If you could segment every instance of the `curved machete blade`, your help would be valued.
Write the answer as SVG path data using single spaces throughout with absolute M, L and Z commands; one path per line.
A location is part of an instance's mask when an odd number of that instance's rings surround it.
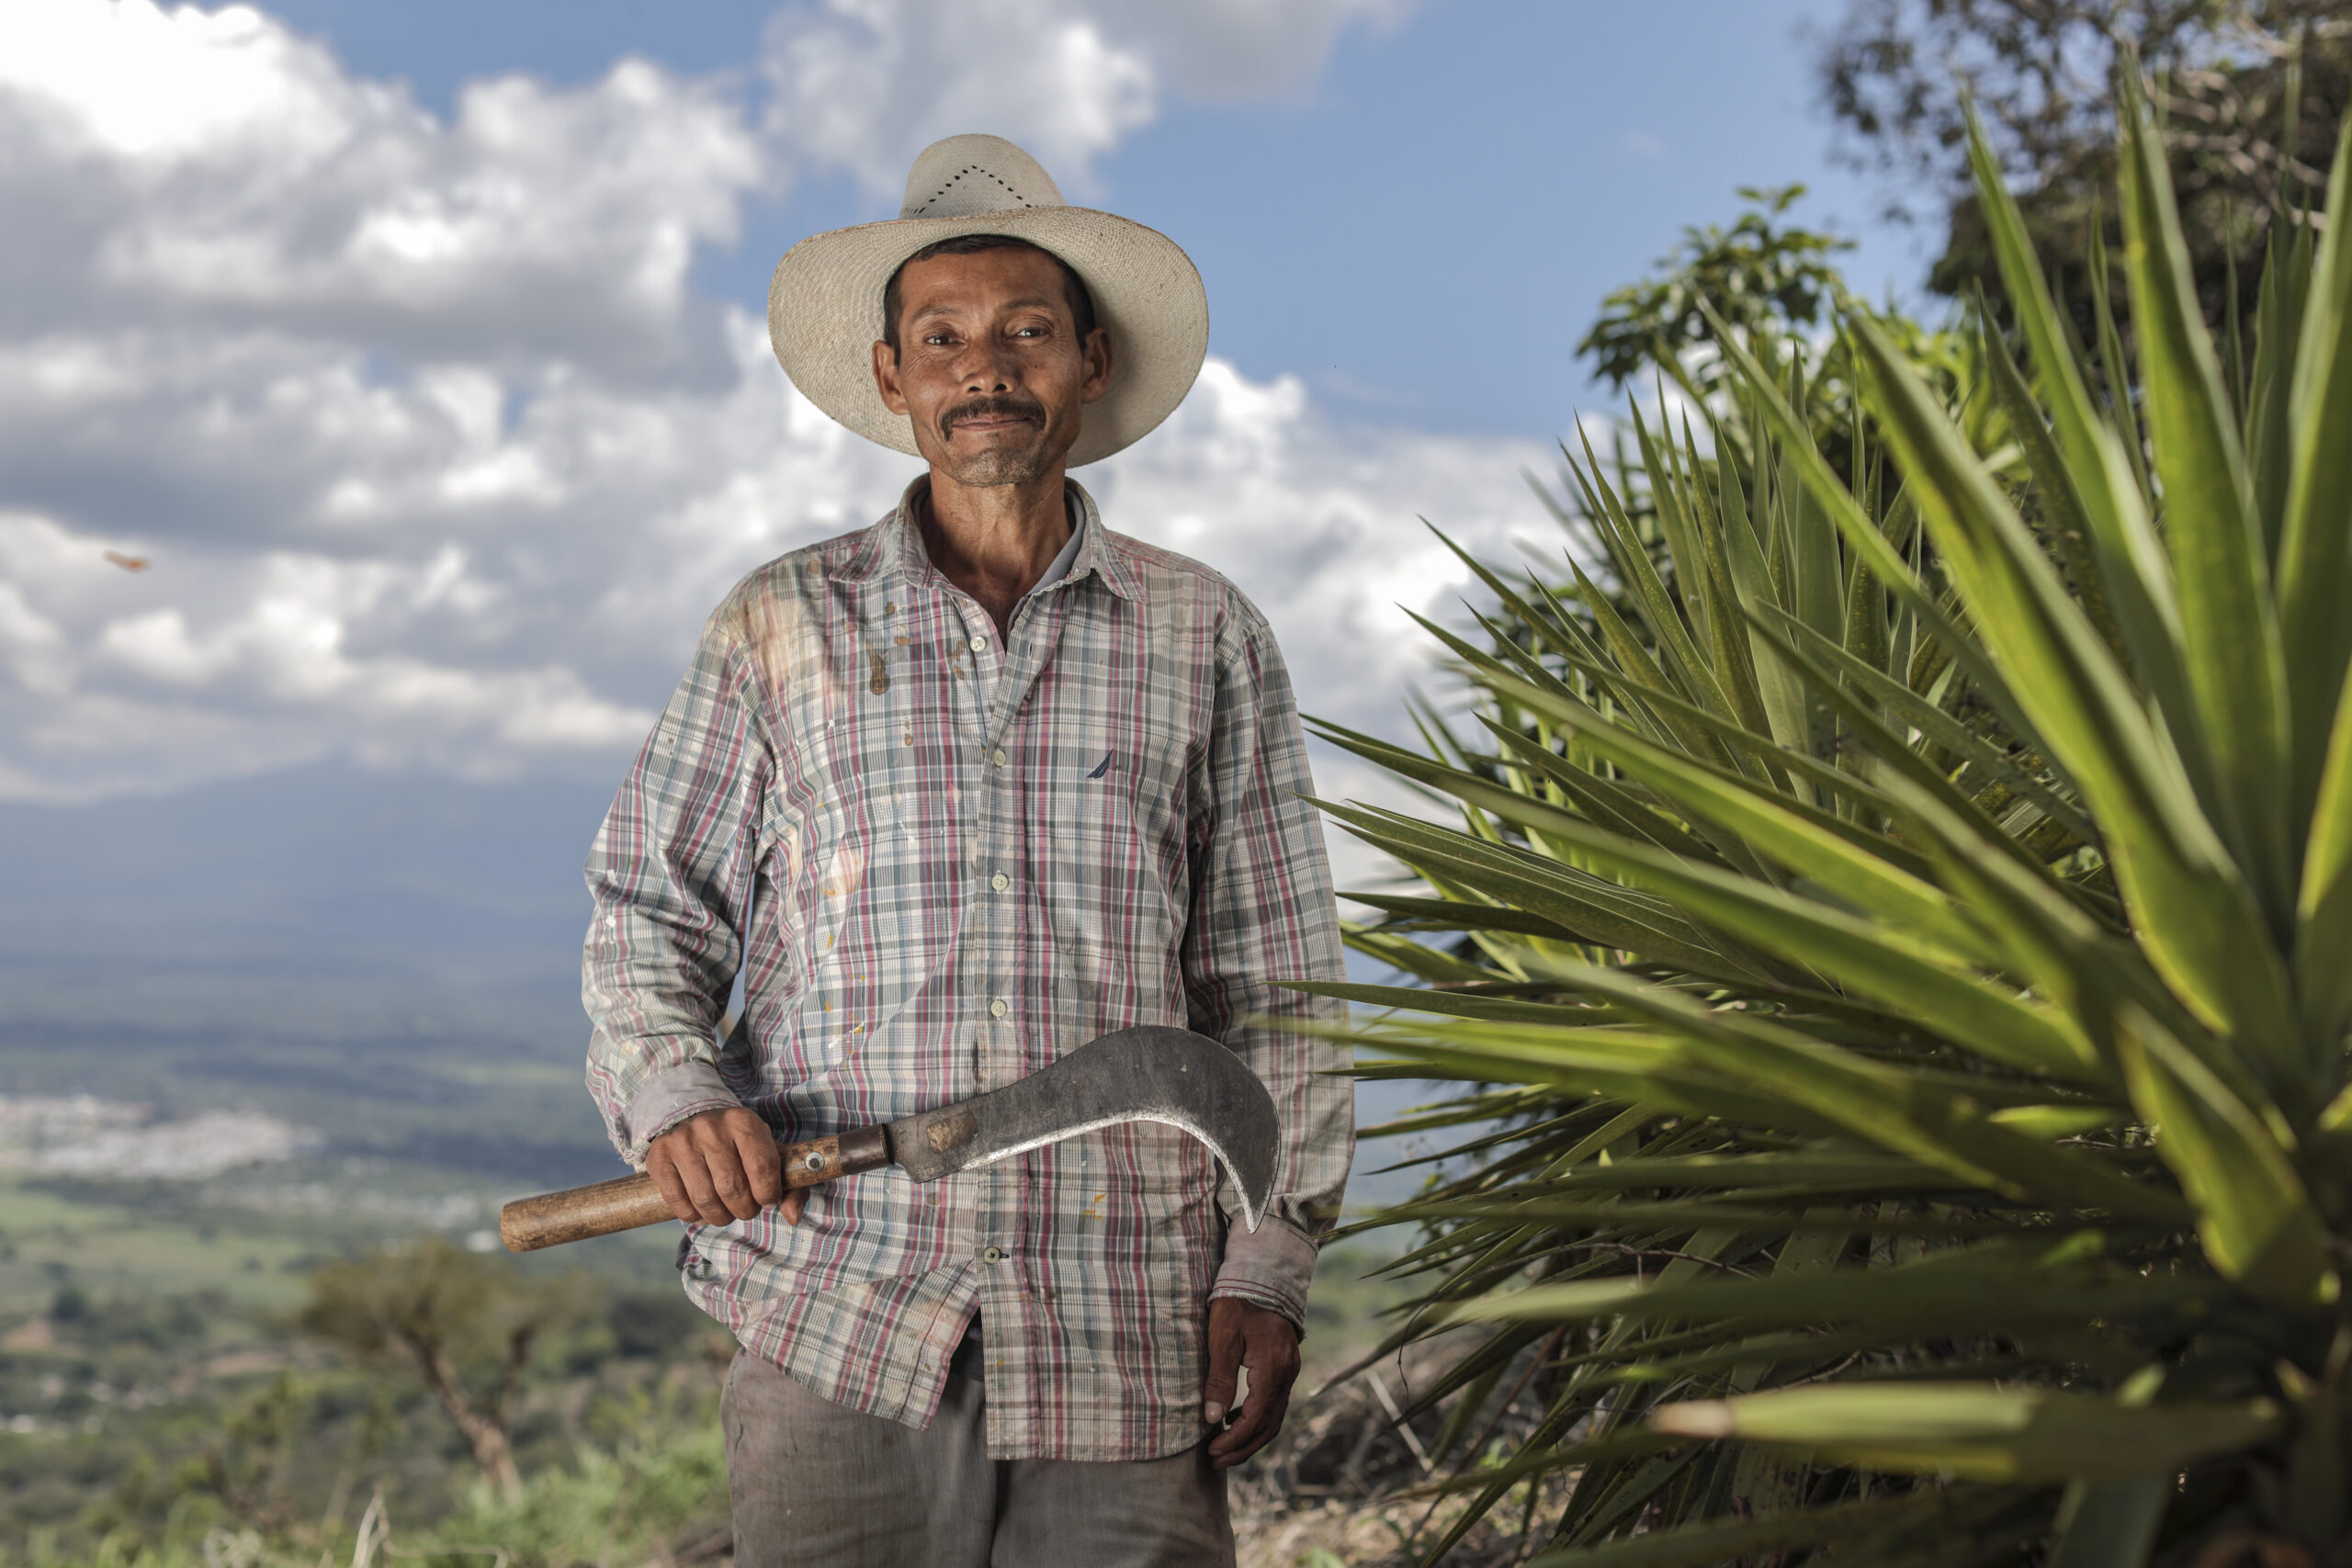
M 1001 1089 L 887 1124 L 891 1158 L 919 1182 L 1002 1159 L 1090 1131 L 1131 1121 L 1153 1121 L 1180 1128 L 1201 1141 L 1228 1172 L 1239 1192 L 1248 1229 L 1257 1230 L 1271 1201 L 1279 1124 L 1266 1088 L 1233 1051 L 1198 1033 L 1172 1027 L 1138 1026 L 1106 1033 L 1046 1067 Z

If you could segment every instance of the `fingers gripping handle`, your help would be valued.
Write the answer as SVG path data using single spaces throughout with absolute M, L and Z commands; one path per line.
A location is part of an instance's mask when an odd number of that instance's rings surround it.
M 639 1175 L 514 1201 L 501 1210 L 500 1235 L 508 1250 L 518 1253 L 652 1224 L 674 1217 L 651 1176 Z M 786 1145 L 782 1150 L 786 1190 L 802 1189 L 889 1164 L 888 1139 L 880 1127 Z

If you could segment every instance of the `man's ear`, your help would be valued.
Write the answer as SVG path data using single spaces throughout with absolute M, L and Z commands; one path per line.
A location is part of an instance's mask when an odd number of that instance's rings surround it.
M 910 407 L 899 385 L 898 355 L 887 341 L 877 339 L 872 345 L 872 367 L 877 391 L 886 408 L 894 414 L 904 415 L 910 413 Z
M 1086 361 L 1086 378 L 1081 386 L 1080 400 L 1082 403 L 1097 400 L 1108 391 L 1114 361 L 1110 335 L 1106 328 L 1098 325 L 1091 331 L 1082 351 Z

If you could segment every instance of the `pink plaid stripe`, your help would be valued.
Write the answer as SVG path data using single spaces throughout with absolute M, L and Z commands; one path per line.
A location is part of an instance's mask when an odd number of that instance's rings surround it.
M 1289 681 L 1263 618 L 1225 579 L 1184 558 L 1109 533 L 1078 485 L 1080 547 L 1068 578 L 1024 601 L 1007 640 L 928 563 L 908 510 L 922 479 L 897 511 L 870 528 L 784 557 L 747 577 L 708 623 L 694 663 L 621 788 L 588 862 L 595 910 L 583 961 L 583 998 L 594 1025 L 587 1077 L 620 1150 L 639 1163 L 650 1138 L 700 1109 L 741 1102 L 794 1139 L 864 1126 L 1001 1087 L 1108 1031 L 1141 1022 L 1192 1026 L 1239 1052 L 1272 1091 L 1284 1129 L 1275 1214 L 1255 1236 L 1238 1228 L 1235 1196 L 1196 1143 L 1156 1124 L 1118 1127 L 921 1188 L 894 1168 L 819 1189 L 802 1223 L 688 1227 L 680 1258 L 690 1294 L 752 1349 L 841 1404 L 922 1425 L 937 1406 L 949 1356 L 976 1308 L 985 1318 L 990 1452 L 1001 1458 L 1159 1458 L 1199 1440 L 1203 1301 L 1237 1294 L 1302 1319 L 1316 1243 L 1334 1220 L 1352 1149 L 1352 1102 L 1343 1048 L 1282 1032 L 1275 1021 L 1334 1015 L 1273 982 L 1342 974 L 1336 915 Z M 739 972 L 747 1004 L 723 1043 L 714 1034 Z

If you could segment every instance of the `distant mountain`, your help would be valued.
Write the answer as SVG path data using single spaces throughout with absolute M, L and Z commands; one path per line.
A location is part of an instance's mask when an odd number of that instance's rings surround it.
M 259 1104 L 327 1129 L 338 1146 L 518 1175 L 609 1172 L 613 1159 L 579 1081 L 586 1029 L 578 1002 L 578 955 L 589 908 L 580 868 L 610 793 L 560 780 L 483 784 L 325 766 L 87 807 L 0 806 L 0 1092 L 91 1092 L 144 1103 Z
M 580 869 L 610 794 L 560 781 L 485 784 L 323 766 L 88 807 L 0 807 L 0 1021 L 291 1026 L 311 1036 L 408 1029 L 429 1034 L 461 1030 L 534 1037 L 549 1031 L 577 1037 L 576 963 L 589 908 Z

